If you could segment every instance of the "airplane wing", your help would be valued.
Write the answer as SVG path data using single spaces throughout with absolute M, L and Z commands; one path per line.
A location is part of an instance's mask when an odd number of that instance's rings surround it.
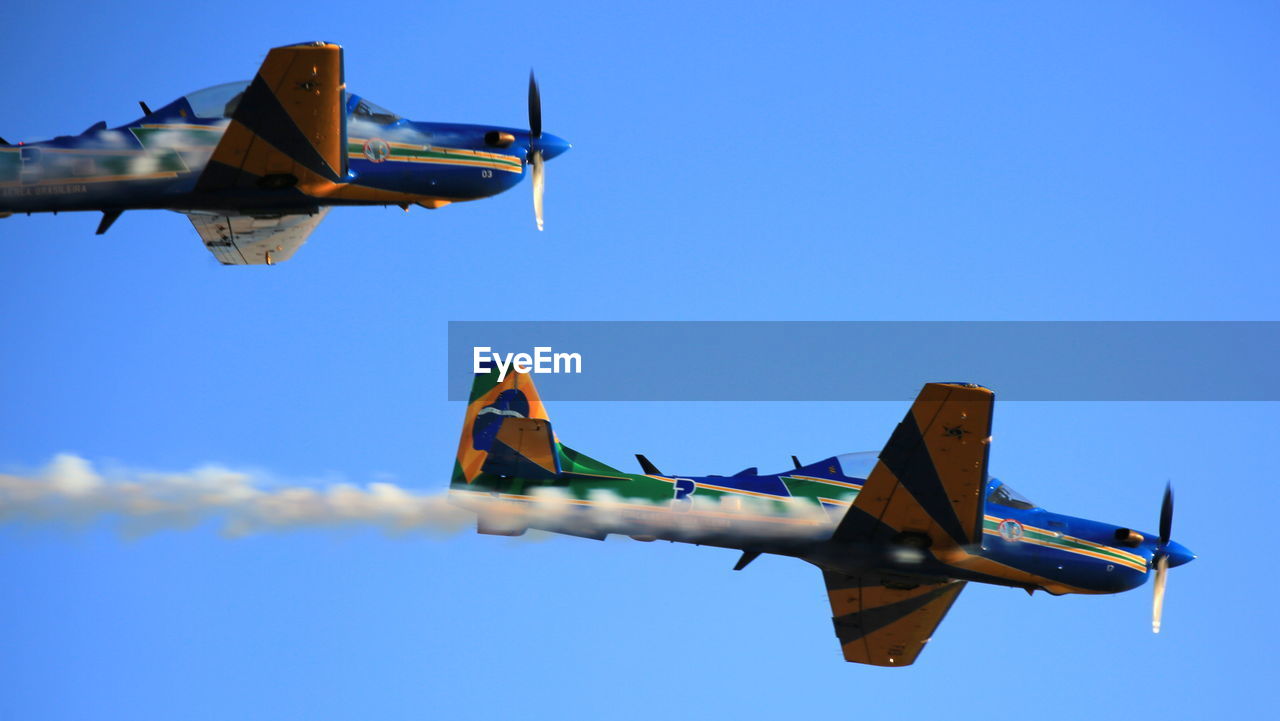
M 878 575 L 851 576 L 824 570 L 824 576 L 833 613 L 833 623 L 846 661 L 881 666 L 906 666 L 914 662 L 953 603 L 966 584 L 961 581 L 923 585 L 908 589 L 885 587 Z
M 298 186 L 314 190 L 341 181 L 347 172 L 343 63 L 341 46 L 317 42 L 272 49 L 232 113 L 231 121 L 196 185 L 196 191 L 214 191 L 241 188 L 283 189 Z
M 981 542 L 985 486 L 994 394 L 988 389 L 973 385 L 950 383 L 928 383 L 924 388 L 881 452 L 878 461 L 834 535 L 832 540 L 850 542 L 897 542 L 929 549 L 936 554 Z
M 303 243 L 328 212 L 329 208 L 325 207 L 312 214 L 280 214 L 256 216 L 223 214 L 197 211 L 185 211 L 206 246 L 220 262 L 226 265 L 268 265 L 288 260 Z

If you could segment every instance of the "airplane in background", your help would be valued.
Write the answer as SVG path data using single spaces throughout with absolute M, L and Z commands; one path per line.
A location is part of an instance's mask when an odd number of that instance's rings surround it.
M 271 264 L 289 259 L 333 205 L 417 205 L 429 208 L 492 196 L 515 186 L 530 169 L 537 226 L 543 228 L 544 163 L 571 147 L 563 139 L 542 131 L 540 94 L 531 72 L 528 93 L 529 129 L 410 121 L 346 90 L 342 47 L 330 43 L 314 42 L 271 49 L 253 80 L 215 86 L 185 96 L 154 111 L 141 102 L 144 117 L 112 130 L 101 121 L 80 134 L 41 142 L 12 145 L 0 139 L 0 218 L 22 212 L 103 211 L 97 234 L 103 234 L 126 209 L 171 209 L 187 215 L 206 246 L 221 263 L 231 265 Z
M 765 552 L 802 559 L 822 569 L 836 630 L 846 661 L 889 667 L 912 665 L 968 581 L 1053 593 L 1108 594 L 1137 588 L 1154 575 L 1153 630 L 1159 632 L 1167 569 L 1189 562 L 1196 556 L 1171 539 L 1172 491 L 1166 487 L 1157 535 L 1039 508 L 987 472 L 994 393 L 980 386 L 960 383 L 928 383 L 880 452 L 843 454 L 805 465 L 793 456 L 793 470 L 763 475 L 752 467 L 731 476 L 666 475 L 641 454 L 642 475 L 623 472 L 560 443 L 530 376 L 511 371 L 501 382 L 496 369 L 475 376 L 450 487 L 450 502 L 476 512 L 478 533 L 516 536 L 531 528 L 601 540 L 613 532 L 648 542 L 659 539 L 741 550 L 737 571 Z

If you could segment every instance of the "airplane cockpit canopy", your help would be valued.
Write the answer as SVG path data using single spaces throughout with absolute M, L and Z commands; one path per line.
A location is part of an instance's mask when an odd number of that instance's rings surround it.
M 196 116 L 200 118 L 230 118 L 239 103 L 244 91 L 249 86 L 249 81 L 239 81 L 213 86 L 188 94 L 185 98 Z
M 844 476 L 861 479 L 869 478 L 871 472 L 878 460 L 879 452 L 874 451 L 840 454 L 836 457 Z
M 1012 508 L 1024 510 L 1036 508 L 1035 504 L 1023 496 L 1006 484 L 996 481 L 997 485 L 993 488 L 988 496 L 988 502 Z
M 382 125 L 386 125 L 399 122 L 400 116 L 364 98 L 346 93 L 345 100 L 347 110 L 354 118 L 367 120 Z

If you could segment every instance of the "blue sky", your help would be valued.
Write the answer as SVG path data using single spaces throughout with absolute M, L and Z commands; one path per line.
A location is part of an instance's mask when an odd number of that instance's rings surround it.
M 106 467 L 182 472 L 211 462 L 301 484 L 390 480 L 425 492 L 446 485 L 463 408 L 445 400 L 446 322 L 459 320 L 1275 320 L 1280 298 L 1276 261 L 1280 10 L 1260 3 L 1081 3 L 1051 8 L 1015 3 L 736 4 L 733 9 L 672 5 L 347 3 L 99 6 L 54 2 L 10 10 L 0 136 L 26 142 L 134 119 L 139 99 L 156 106 L 197 88 L 252 76 L 268 47 L 315 38 L 343 43 L 350 89 L 413 119 L 523 125 L 526 72 L 537 67 L 547 128 L 575 146 L 548 166 L 547 231 L 535 231 L 527 184 L 492 200 L 434 210 L 336 209 L 291 262 L 272 268 L 218 267 L 182 216 L 161 211 L 128 213 L 102 238 L 90 213 L 0 219 L 0 472 L 30 473 L 67 451 Z M 74 528 L 0 524 L 0 717 L 22 719 L 769 717 L 904 713 L 972 718 L 997 712 L 1197 718 L 1256 709 L 1272 678 L 1274 577 L 1264 567 L 1274 513 L 1275 403 L 1022 403 L 998 405 L 991 471 L 1049 509 L 1151 529 L 1166 478 L 1179 493 L 1174 535 L 1201 559 L 1172 573 L 1163 634 L 1149 633 L 1149 588 L 1117 596 L 1056 598 L 971 585 L 914 667 L 891 671 L 841 663 L 818 571 L 790 559 L 763 559 L 737 574 L 729 551 L 625 541 L 509 540 L 474 535 L 389 537 L 375 530 L 303 531 L 224 539 L 214 523 L 123 539 L 109 521 Z M 563 441 L 624 466 L 636 451 L 679 473 L 729 472 L 881 446 L 907 403 L 558 403 L 546 398 Z

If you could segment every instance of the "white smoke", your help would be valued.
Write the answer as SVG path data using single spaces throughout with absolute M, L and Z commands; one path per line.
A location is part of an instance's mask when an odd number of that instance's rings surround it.
M 691 541 L 740 537 L 756 540 L 811 539 L 828 536 L 836 519 L 819 506 L 799 499 L 783 506 L 736 497 L 712 498 L 694 497 L 681 504 L 626 498 L 607 490 L 594 490 L 587 499 L 575 498 L 562 488 L 541 487 L 523 496 L 499 496 L 482 491 L 455 491 L 451 498 L 444 492 L 421 493 L 390 483 L 307 485 L 284 485 L 267 475 L 210 465 L 175 474 L 121 469 L 104 475 L 79 455 L 59 454 L 44 469 L 28 475 L 0 475 L 0 523 L 35 523 L 84 526 L 106 519 L 115 521 L 126 535 L 134 536 L 165 529 L 190 527 L 214 522 L 229 536 L 305 528 L 373 527 L 394 534 L 413 532 L 453 533 L 470 526 L 479 514 L 483 525 L 512 534 L 535 528 L 592 537 L 619 533 L 643 539 L 674 538 Z
M 225 534 L 236 536 L 274 530 L 355 526 L 376 527 L 391 533 L 422 531 L 451 534 L 473 521 L 474 515 L 450 505 L 442 493 L 420 493 L 389 483 L 371 483 L 363 487 L 344 483 L 321 486 L 281 486 L 265 475 L 209 465 L 179 474 L 121 470 L 104 477 L 87 460 L 71 454 L 59 454 L 41 471 L 28 475 L 0 475 L 0 522 L 17 522 L 85 525 L 104 518 L 115 519 L 125 533 L 132 535 L 168 528 L 185 528 L 211 521 L 218 523 Z
M 695 496 L 682 503 L 628 498 L 610 490 L 598 489 L 591 491 L 586 499 L 576 497 L 566 489 L 558 487 L 532 488 L 516 502 L 511 496 L 497 497 L 485 492 L 454 491 L 453 501 L 479 514 L 486 525 L 505 532 L 519 532 L 526 528 L 540 529 L 590 537 L 600 537 L 606 534 L 621 534 L 644 540 L 677 539 L 689 542 L 815 540 L 829 537 L 837 519 L 817 504 L 802 498 L 783 503 L 755 501 L 737 496 L 713 498 Z

